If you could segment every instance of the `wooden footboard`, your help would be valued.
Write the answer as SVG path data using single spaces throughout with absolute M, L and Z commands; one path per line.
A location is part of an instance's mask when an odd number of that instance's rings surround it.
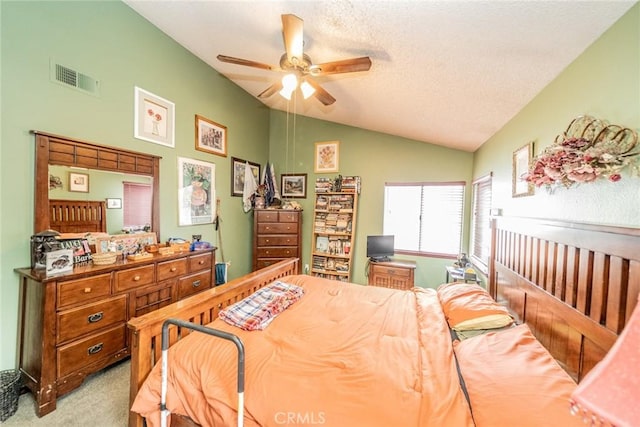
M 225 284 L 200 293 L 140 317 L 134 318 L 127 323 L 131 333 L 131 369 L 130 392 L 130 408 L 139 389 L 156 362 L 160 360 L 162 326 L 165 320 L 169 318 L 179 319 L 202 325 L 206 325 L 216 319 L 220 310 L 242 299 L 275 280 L 289 275 L 298 274 L 299 270 L 299 258 L 291 258 L 231 281 Z M 189 331 L 170 327 L 170 345 L 188 335 Z M 143 420 L 138 414 L 130 412 L 129 423 L 130 427 L 143 425 Z
M 527 323 L 536 336 L 577 382 L 604 357 L 625 325 L 637 302 L 640 291 L 640 229 L 518 218 L 500 218 L 493 220 L 492 251 L 489 268 L 489 286 L 491 295 L 499 301 L 505 301 L 519 321 Z

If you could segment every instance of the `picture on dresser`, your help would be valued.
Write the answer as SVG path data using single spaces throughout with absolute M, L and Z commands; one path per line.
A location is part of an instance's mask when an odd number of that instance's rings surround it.
M 215 164 L 187 158 L 178 158 L 178 174 L 179 188 L 178 192 L 179 216 L 179 226 L 213 223 L 215 216 Z

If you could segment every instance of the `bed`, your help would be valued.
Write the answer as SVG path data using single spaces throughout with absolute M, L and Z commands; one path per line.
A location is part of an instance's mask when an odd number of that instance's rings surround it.
M 513 424 L 534 426 L 552 420 L 555 425 L 581 425 L 582 420 L 569 414 L 569 397 L 577 382 L 606 352 L 621 330 L 637 296 L 639 275 L 637 255 L 630 250 L 639 247 L 640 233 L 634 229 L 583 225 L 548 221 L 499 219 L 493 222 L 493 248 L 490 262 L 489 293 L 519 321 L 517 326 L 501 327 L 462 341 L 451 339 L 450 317 L 438 291 L 422 289 L 401 291 L 325 281 L 317 284 L 310 276 L 298 275 L 298 259 L 287 260 L 130 321 L 132 345 L 130 426 L 142 426 L 144 413 L 150 426 L 158 423 L 158 392 L 160 337 L 163 321 L 172 317 L 235 332 L 246 343 L 247 367 L 245 425 L 319 424 L 328 425 L 422 425 L 485 426 Z M 235 425 L 233 353 L 228 350 L 204 350 L 204 344 L 188 345 L 200 335 L 183 328 L 171 327 L 170 368 L 184 363 L 188 372 L 209 370 L 207 366 L 227 366 L 220 373 L 216 371 L 182 386 L 176 383 L 185 374 L 171 373 L 167 404 L 172 406 L 171 425 Z M 217 319 L 219 312 L 276 280 L 295 283 L 305 289 L 305 297 L 277 317 L 264 331 L 244 332 Z M 361 318 L 336 311 L 326 298 L 364 307 L 366 328 Z M 340 373 L 309 380 L 309 371 L 294 370 L 310 364 Z M 607 310 L 594 321 L 598 305 L 592 302 L 587 310 L 577 302 L 586 298 L 590 301 L 604 300 Z M 310 336 L 320 338 L 303 358 L 292 358 Z M 314 294 L 324 294 L 323 309 L 307 307 Z M 254 341 L 264 334 L 275 347 L 255 348 Z M 609 321 L 606 313 L 618 313 L 618 322 Z M 215 407 L 208 415 L 201 413 L 203 405 Z M 582 273 L 581 264 L 589 265 L 591 273 Z M 544 278 L 552 278 L 553 287 L 548 289 Z M 287 339 L 273 335 L 282 328 Z M 269 362 L 268 369 L 260 370 L 256 366 Z M 185 364 L 195 354 L 197 363 Z M 375 341 L 382 341 L 382 347 L 371 347 Z M 346 323 L 346 331 L 338 328 Z
M 61 233 L 73 233 L 106 232 L 106 206 L 105 201 L 67 200 L 49 200 L 50 228 Z

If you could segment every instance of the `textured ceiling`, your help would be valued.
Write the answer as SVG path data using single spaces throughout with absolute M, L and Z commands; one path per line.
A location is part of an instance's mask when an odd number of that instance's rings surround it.
M 278 66 L 283 52 L 281 14 L 293 13 L 304 20 L 304 51 L 317 63 L 369 55 L 373 63 L 370 71 L 315 78 L 338 101 L 326 107 L 314 98 L 295 102 L 298 114 L 473 152 L 498 131 L 609 27 L 633 5 L 634 1 L 382 1 L 184 1 L 123 0 L 126 4 L 213 68 L 254 96 L 282 77 L 282 73 L 219 62 L 215 56 L 222 54 Z M 262 101 L 271 108 L 287 111 L 287 102 L 277 94 Z

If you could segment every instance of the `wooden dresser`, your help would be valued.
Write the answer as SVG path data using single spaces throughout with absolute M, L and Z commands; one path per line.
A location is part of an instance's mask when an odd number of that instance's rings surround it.
M 151 259 L 140 261 L 119 261 L 112 265 L 101 266 L 89 265 L 75 267 L 72 273 L 47 278 L 43 270 L 15 269 L 20 278 L 19 365 L 25 385 L 33 392 L 36 402 L 36 414 L 42 416 L 56 409 L 57 398 L 81 385 L 85 377 L 128 356 L 130 352 L 126 323 L 129 319 L 157 309 L 211 287 L 215 285 L 215 249 L 162 256 L 156 255 Z
M 253 271 L 257 270 L 275 263 L 285 258 L 301 256 L 301 240 L 302 210 L 266 209 L 254 209 L 254 216 L 253 243 Z
M 414 273 L 416 266 L 415 262 L 402 260 L 395 260 L 386 262 L 369 262 L 368 283 L 371 286 L 376 286 L 406 290 L 414 287 Z

